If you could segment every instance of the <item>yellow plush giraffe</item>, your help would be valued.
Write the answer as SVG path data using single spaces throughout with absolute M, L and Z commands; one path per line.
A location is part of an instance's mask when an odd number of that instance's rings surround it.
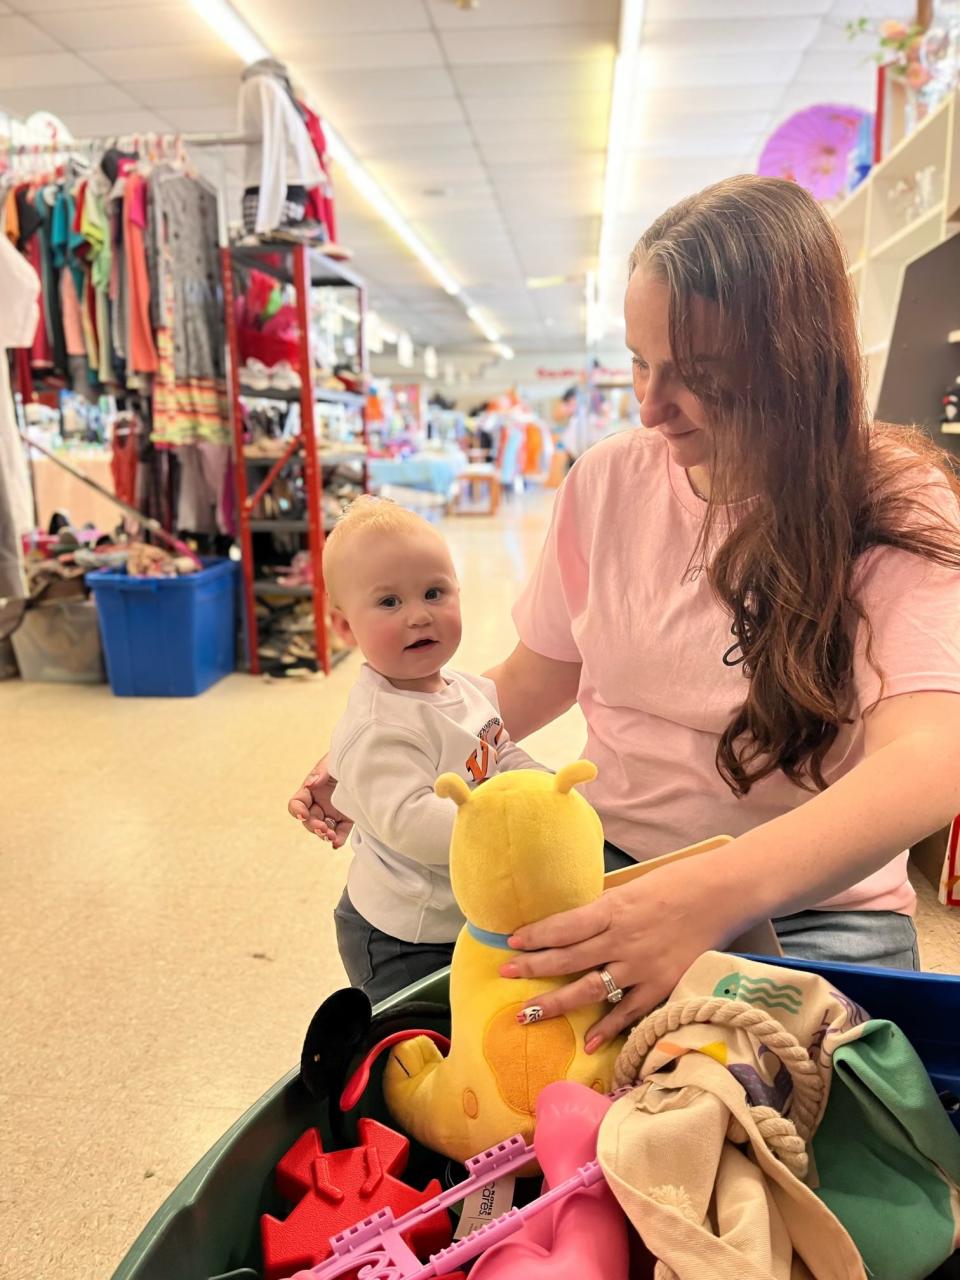
M 451 879 L 456 898 L 467 920 L 454 949 L 450 982 L 451 1050 L 445 1059 L 431 1040 L 421 1036 L 394 1048 L 384 1074 L 384 1092 L 391 1114 L 404 1130 L 426 1146 L 460 1162 L 516 1133 L 532 1138 L 537 1097 L 544 1086 L 558 1080 L 574 1081 L 607 1092 L 622 1042 L 617 1040 L 591 1056 L 584 1052 L 585 1033 L 607 1010 L 606 1004 L 582 1008 L 564 1017 L 526 1025 L 517 1024 L 517 1014 L 536 996 L 573 979 L 502 979 L 498 969 L 513 956 L 507 940 L 520 926 L 594 901 L 603 891 L 603 832 L 597 813 L 573 787 L 596 776 L 595 766 L 582 760 L 567 766 L 554 776 L 529 769 L 500 774 L 472 792 L 456 774 L 442 775 L 434 789 L 458 805 L 451 847 Z

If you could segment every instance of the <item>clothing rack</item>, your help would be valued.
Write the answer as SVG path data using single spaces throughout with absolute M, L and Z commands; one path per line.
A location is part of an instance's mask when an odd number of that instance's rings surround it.
M 162 141 L 194 147 L 237 146 L 250 145 L 259 141 L 258 137 L 232 132 L 210 133 L 159 133 L 148 131 L 143 133 L 117 135 L 106 134 L 95 137 L 63 139 L 58 138 L 41 142 L 15 142 L 11 139 L 0 141 L 0 153 L 5 150 L 12 154 L 25 155 L 64 154 L 74 150 L 108 149 L 109 147 Z

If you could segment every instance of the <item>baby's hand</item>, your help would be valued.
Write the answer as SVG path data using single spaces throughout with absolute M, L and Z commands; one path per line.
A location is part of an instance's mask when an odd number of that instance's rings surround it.
M 352 821 L 338 811 L 332 803 L 332 795 L 337 783 L 330 776 L 324 757 L 317 765 L 288 803 L 288 812 L 309 831 L 332 844 L 335 849 L 345 845 L 352 827 Z

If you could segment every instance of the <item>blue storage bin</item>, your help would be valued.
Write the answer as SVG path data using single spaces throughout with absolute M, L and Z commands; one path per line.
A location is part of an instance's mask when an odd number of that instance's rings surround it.
M 96 600 L 107 671 L 113 693 L 118 696 L 163 697 L 193 697 L 236 669 L 236 564 L 227 560 L 205 560 L 203 569 L 191 575 L 171 579 L 130 577 L 124 572 L 105 570 L 87 575 Z

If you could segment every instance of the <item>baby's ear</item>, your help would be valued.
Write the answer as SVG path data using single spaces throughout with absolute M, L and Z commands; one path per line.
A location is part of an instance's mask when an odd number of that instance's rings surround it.
M 436 795 L 441 798 L 452 799 L 459 807 L 469 802 L 471 794 L 469 788 L 464 780 L 454 773 L 446 773 L 438 778 L 434 788 Z
M 339 608 L 333 607 L 330 613 L 330 617 L 333 628 L 340 639 L 350 646 L 356 646 L 357 643 L 347 618 Z

